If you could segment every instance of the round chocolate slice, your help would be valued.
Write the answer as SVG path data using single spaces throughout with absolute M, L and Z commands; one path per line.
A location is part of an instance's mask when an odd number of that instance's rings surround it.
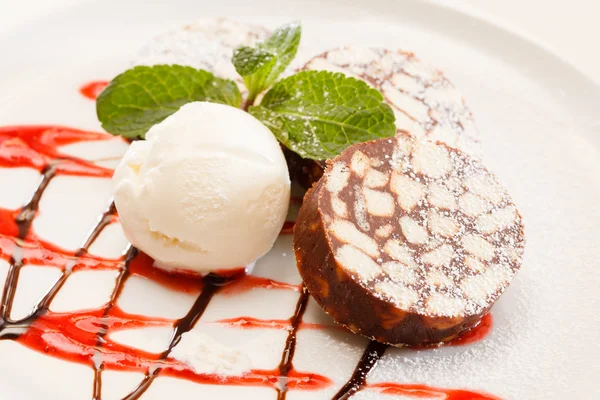
M 475 156 L 480 155 L 480 140 L 470 111 L 466 106 L 463 96 L 445 76 L 442 72 L 422 62 L 412 53 L 399 50 L 392 50 L 373 48 L 345 47 L 328 51 L 313 58 L 305 65 L 304 69 L 327 70 L 344 73 L 365 81 L 381 92 L 392 107 L 396 116 L 396 124 L 399 130 L 408 132 L 417 138 L 426 137 L 433 141 L 440 141 Z
M 522 218 L 506 191 L 478 160 L 446 145 L 402 136 L 354 145 L 330 162 L 323 177 L 306 195 L 294 230 L 294 245 L 298 268 L 307 288 L 321 307 L 339 323 L 352 331 L 381 342 L 396 345 L 422 345 L 448 342 L 477 323 L 505 290 L 520 267 L 524 246 L 524 236 Z

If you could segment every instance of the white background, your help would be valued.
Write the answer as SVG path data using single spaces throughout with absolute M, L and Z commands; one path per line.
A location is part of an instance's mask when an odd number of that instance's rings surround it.
M 600 14 L 600 2 L 596 0 L 431 0 L 448 7 L 457 8 L 469 14 L 475 14 L 525 36 L 558 54 L 600 84 L 600 56 L 597 42 L 600 38 L 600 23 L 596 20 Z M 0 0 L 0 36 L 19 26 L 31 23 L 58 10 L 86 0 Z M 398 0 L 389 3 L 402 7 L 402 0 Z

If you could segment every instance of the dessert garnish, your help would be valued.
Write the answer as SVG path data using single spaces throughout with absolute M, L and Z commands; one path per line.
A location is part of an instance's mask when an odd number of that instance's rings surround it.
M 392 139 L 382 139 L 353 146 L 330 161 L 324 176 L 306 195 L 295 226 L 294 243 L 298 269 L 308 290 L 325 311 L 346 328 L 380 342 L 396 345 L 426 345 L 450 341 L 476 324 L 504 291 L 521 265 L 524 242 L 522 219 L 506 191 L 478 160 L 443 144 L 402 135 Z
M 269 251 L 278 236 L 286 217 L 290 196 L 290 182 L 286 163 L 279 145 L 269 130 L 255 118 L 239 109 L 217 103 L 193 102 L 185 105 L 146 133 L 146 140 L 133 141 L 113 177 L 115 185 L 114 199 L 124 232 L 132 244 L 155 259 L 157 266 L 175 272 L 198 273 L 222 272 L 251 264 Z
M 242 98 L 236 83 L 231 80 L 219 78 L 207 71 L 185 66 L 173 65 L 159 65 L 150 67 L 146 66 L 137 66 L 115 77 L 97 98 L 96 104 L 98 117 L 107 132 L 131 139 L 144 138 L 150 128 L 173 114 L 183 105 L 191 102 L 204 101 L 225 104 L 234 107 L 241 107 Z
M 306 159 L 321 160 L 332 158 L 353 144 L 384 137 L 389 137 L 395 134 L 394 115 L 390 107 L 384 103 L 381 93 L 359 80 L 347 77 L 343 74 L 324 71 L 303 71 L 277 82 L 266 94 L 258 106 L 250 107 L 249 112 L 270 128 L 280 142 L 289 149 Z
M 278 28 L 269 38 L 253 47 L 243 46 L 234 51 L 233 61 L 236 68 L 243 76 L 250 93 L 243 107 L 272 130 L 277 139 L 287 148 L 305 158 L 322 160 L 336 156 L 352 144 L 374 139 L 393 136 L 395 132 L 394 113 L 380 92 L 362 81 L 342 74 L 323 71 L 303 71 L 284 78 L 271 85 L 289 64 L 296 52 L 301 35 L 300 26 L 295 23 Z M 240 107 L 243 102 L 241 93 L 234 81 L 217 77 L 209 71 L 176 65 L 136 66 L 114 78 L 97 99 L 97 114 L 104 128 L 110 133 L 130 138 L 143 138 L 150 128 L 178 110 L 184 104 L 195 101 L 209 101 Z M 263 98 L 258 102 L 257 95 L 266 90 Z
M 248 90 L 248 96 L 245 108 L 253 105 L 258 95 L 271 86 L 290 64 L 296 55 L 301 36 L 301 26 L 297 21 L 284 26 L 277 30 L 269 37 L 265 40 L 257 43 L 255 47 L 249 46 L 243 46 L 237 47 L 233 53 L 232 62 L 238 73 L 243 79 L 244 83 Z

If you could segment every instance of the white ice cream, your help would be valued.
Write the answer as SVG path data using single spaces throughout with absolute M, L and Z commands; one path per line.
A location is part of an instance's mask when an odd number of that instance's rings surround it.
M 290 182 L 286 163 L 278 143 L 270 131 L 251 115 L 233 107 L 205 102 L 196 102 L 185 105 L 177 112 L 149 130 L 145 140 L 132 143 L 114 174 L 115 202 L 125 234 L 132 244 L 155 259 L 161 268 L 200 273 L 238 268 L 252 263 L 269 251 L 278 235 L 286 216 L 290 193 Z

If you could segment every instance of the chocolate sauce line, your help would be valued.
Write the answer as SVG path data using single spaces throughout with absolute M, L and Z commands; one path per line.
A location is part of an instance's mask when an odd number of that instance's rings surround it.
M 10 313 L 18 285 L 19 273 L 23 265 L 21 258 L 22 247 L 17 246 L 11 259 L 9 272 L 3 290 L 2 303 L 0 307 L 0 339 L 15 340 L 40 317 L 46 313 L 53 300 L 71 274 L 75 260 L 68 261 L 59 277 L 52 286 L 34 307 L 29 315 L 17 321 L 10 320 Z M 23 209 L 15 220 L 19 227 L 19 239 L 24 239 L 29 233 L 32 222 L 35 217 L 41 197 L 49 182 L 54 176 L 54 166 L 44 169 L 42 180 L 31 200 Z M 112 204 L 88 236 L 83 246 L 74 256 L 78 257 L 83 255 L 93 243 L 112 216 L 116 211 Z
M 288 334 L 280 362 L 278 368 L 280 376 L 287 377 L 293 366 L 293 359 L 295 352 L 297 340 L 296 335 L 306 309 L 309 297 L 309 293 L 305 286 L 302 286 L 302 291 L 297 303 L 294 313 L 290 320 L 291 328 Z M 278 396 L 277 397 L 278 400 L 285 400 L 287 395 L 288 388 L 287 381 L 283 387 L 277 389 Z
M 157 371 L 149 371 L 136 387 L 129 394 L 122 398 L 122 400 L 135 400 L 140 398 L 146 391 L 150 386 L 156 377 L 155 372 Z
M 93 244 L 103 230 L 107 226 L 111 223 L 113 218 L 117 213 L 116 207 L 114 202 L 111 202 L 108 208 L 103 214 L 100 218 L 97 224 L 88 236 L 84 244 L 75 254 L 76 257 L 79 257 L 87 253 L 92 244 Z
M 23 266 L 20 256 L 16 257 L 13 255 L 10 260 L 10 264 L 2 294 L 2 301 L 0 305 L 0 338 L 3 338 L 3 329 L 5 325 L 11 323 L 10 316 L 15 295 L 17 283 L 19 278 L 20 271 Z
M 18 239 L 25 240 L 29 233 L 34 219 L 38 211 L 41 198 L 49 184 L 56 174 L 56 165 L 61 161 L 56 161 L 48 164 L 43 170 L 41 174 L 41 180 L 31 199 L 21 210 L 15 220 L 18 230 Z M 0 320 L 7 322 L 16 322 L 10 320 L 10 314 L 14 300 L 20 272 L 23 265 L 20 255 L 13 254 L 10 261 L 10 266 L 3 290 L 2 299 L 0 306 Z M 71 271 L 68 265 L 53 286 L 40 301 L 29 316 L 18 322 L 21 325 L 28 320 L 33 321 L 40 310 L 47 309 L 50 303 L 69 275 Z M 103 215 L 100 221 L 86 240 L 85 245 L 74 255 L 77 257 L 83 255 L 95 240 L 104 227 L 110 222 L 110 218 L 117 212 L 112 203 L 108 211 Z M 4 324 L 0 324 L 0 336 L 3 329 Z M 15 253 L 20 251 L 20 247 Z
M 371 341 L 365 350 L 354 371 L 351 377 L 348 381 L 332 398 L 332 400 L 344 400 L 348 399 L 361 390 L 366 386 L 367 382 L 366 383 L 367 376 L 372 369 L 382 357 L 389 346 L 375 341 Z
M 64 269 L 59 277 L 41 300 L 37 303 L 29 316 L 24 319 L 30 325 L 40 316 L 46 312 L 47 312 L 51 303 L 66 281 L 72 272 L 72 268 L 76 261 L 72 260 L 67 262 Z M 82 256 L 86 253 L 102 231 L 108 224 L 116 213 L 116 209 L 113 202 L 104 213 L 97 224 L 88 235 L 84 244 L 75 254 L 75 259 Z
M 6 338 L 6 328 L 14 322 L 10 318 L 20 272 L 23 266 L 21 254 L 21 249 L 17 247 L 10 260 L 10 265 L 2 293 L 2 299 L 0 303 L 0 339 Z M 18 228 L 18 239 L 24 240 L 29 233 L 33 220 L 37 213 L 42 195 L 50 182 L 56 174 L 55 163 L 51 163 L 44 168 L 41 175 L 41 180 L 31 199 L 21 210 L 15 219 L 15 222 Z
M 102 231 L 108 224 L 112 218 L 116 213 L 116 209 L 113 202 L 111 204 L 101 217 L 99 221 L 88 235 L 83 245 L 75 254 L 75 259 L 67 262 L 64 269 L 58 279 L 34 308 L 28 319 L 33 318 L 32 322 L 43 313 L 48 311 L 50 304 L 71 274 L 72 270 L 77 258 L 82 256 L 86 253 Z
M 155 378 L 159 375 L 162 370 L 158 365 L 162 361 L 166 359 L 172 350 L 180 341 L 183 334 L 190 331 L 201 317 L 215 294 L 220 288 L 230 282 L 233 278 L 225 277 L 221 277 L 210 274 L 203 278 L 203 288 L 189 312 L 182 318 L 176 321 L 174 325 L 174 331 L 169 346 L 160 356 L 156 367 L 149 369 L 144 378 L 135 389 L 121 400 L 135 400 L 140 398 L 152 384 Z
M 12 255 L 9 269 L 3 290 L 2 301 L 0 305 L 0 340 L 4 339 L 15 340 L 40 317 L 48 311 L 51 303 L 70 275 L 76 259 L 68 261 L 59 277 L 34 307 L 28 316 L 16 321 L 9 318 L 18 284 L 19 273 L 23 265 L 21 258 L 22 249 L 17 242 L 17 246 Z M 24 240 L 29 233 L 33 220 L 36 216 L 41 198 L 50 181 L 55 175 L 55 169 L 56 163 L 47 166 L 42 173 L 42 179 L 31 200 L 21 211 L 15 220 L 19 230 L 18 239 Z M 93 243 L 112 216 L 116 211 L 112 204 L 88 236 L 83 246 L 74 256 L 79 257 L 84 254 Z
M 52 162 L 43 169 L 41 176 L 41 181 L 28 204 L 23 207 L 20 212 L 15 221 L 18 227 L 18 238 L 24 240 L 27 236 L 30 230 L 33 220 L 35 217 L 38 210 L 40 201 L 43 193 L 52 179 L 53 179 L 56 173 L 56 162 Z
M 115 285 L 108 302 L 105 305 L 102 318 L 106 318 L 116 304 L 121 293 L 130 274 L 129 266 L 132 261 L 138 254 L 138 250 L 131 245 L 126 252 L 125 261 L 120 269 L 115 281 Z M 92 396 L 93 400 L 101 400 L 102 396 L 102 372 L 104 367 L 104 363 L 101 359 L 101 348 L 104 341 L 104 337 L 108 334 L 108 325 L 103 323 L 97 334 L 96 343 L 96 352 L 95 356 L 100 358 L 99 362 L 94 361 L 92 365 L 94 373 Z M 116 210 L 113 203 L 107 212 L 103 216 L 98 224 L 99 228 L 108 225 L 111 215 L 107 213 L 111 211 L 116 212 Z M 98 236 L 99 232 L 94 231 L 90 236 L 91 242 Z M 85 246 L 81 249 L 85 252 Z

